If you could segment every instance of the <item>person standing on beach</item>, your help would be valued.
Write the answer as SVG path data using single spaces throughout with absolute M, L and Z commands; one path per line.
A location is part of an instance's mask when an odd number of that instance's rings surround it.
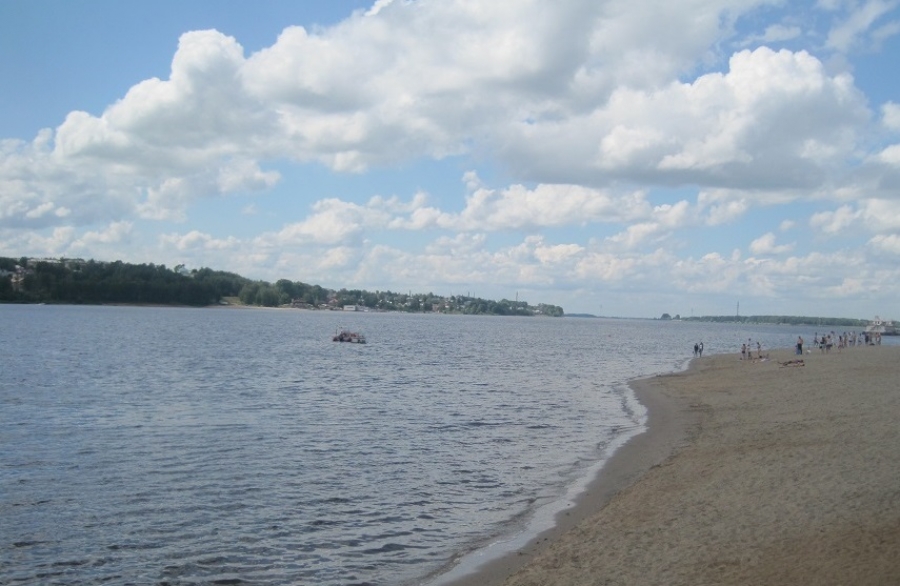
M 704 347 L 702 340 L 699 344 L 699 357 L 702 357 L 702 355 Z
M 741 360 L 745 360 L 747 357 L 747 344 L 743 342 L 741 350 L 741 356 L 742 354 Z
M 699 347 L 697 343 L 695 343 L 693 348 L 694 356 L 697 357 L 699 352 Z
M 798 355 L 802 355 L 803 353 L 803 341 L 802 336 L 798 336 L 798 339 L 796 347 L 796 354 Z

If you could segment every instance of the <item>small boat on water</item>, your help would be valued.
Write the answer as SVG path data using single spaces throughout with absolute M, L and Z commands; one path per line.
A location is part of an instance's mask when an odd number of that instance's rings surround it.
M 353 332 L 344 328 L 340 328 L 335 334 L 332 340 L 335 342 L 342 342 L 364 344 L 366 343 L 366 337 L 361 333 L 357 332 Z

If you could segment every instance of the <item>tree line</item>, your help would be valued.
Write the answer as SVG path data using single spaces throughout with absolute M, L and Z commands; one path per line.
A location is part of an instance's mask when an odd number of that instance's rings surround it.
M 0 303 L 142 304 L 204 306 L 218 304 L 227 298 L 245 305 L 275 307 L 288 305 L 313 308 L 355 306 L 384 311 L 431 312 L 508 315 L 547 315 L 557 317 L 564 315 L 562 307 L 546 304 L 532 306 L 525 302 L 504 300 L 498 301 L 462 296 L 441 297 L 432 293 L 422 294 L 342 289 L 338 290 L 282 279 L 273 284 L 265 281 L 255 281 L 233 273 L 206 268 L 187 270 L 182 264 L 171 269 L 163 265 L 72 259 L 37 259 L 0 257 Z
M 826 317 L 792 316 L 764 315 L 739 316 L 710 316 L 679 318 L 685 321 L 693 321 L 727 323 L 756 324 L 772 324 L 795 325 L 852 327 L 865 327 L 868 322 L 861 319 Z
M 85 261 L 78 259 L 43 260 L 0 258 L 0 302 L 33 303 L 110 304 L 120 303 L 201 306 L 217 303 L 224 297 L 237 294 L 247 279 L 231 273 L 202 269 L 185 274 L 162 265 L 125 263 L 120 261 L 112 262 Z

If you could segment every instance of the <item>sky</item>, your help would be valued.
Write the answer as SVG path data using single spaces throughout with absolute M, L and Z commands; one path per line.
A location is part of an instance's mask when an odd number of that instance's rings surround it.
M 757 315 L 900 318 L 900 0 L 516 0 L 309 0 L 160 0 L 144 3 L 115 0 L 0 0 L 0 256 L 96 259 L 222 270 L 269 282 L 287 279 L 326 287 L 514 299 L 562 306 L 566 312 L 626 317 Z

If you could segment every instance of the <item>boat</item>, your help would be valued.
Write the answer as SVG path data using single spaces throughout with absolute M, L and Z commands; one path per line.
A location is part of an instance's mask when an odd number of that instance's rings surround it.
M 363 333 L 351 331 L 345 328 L 340 328 L 335 334 L 332 339 L 335 342 L 342 342 L 362 344 L 366 344 L 366 339 Z
M 892 320 L 883 320 L 877 316 L 867 325 L 865 331 L 868 334 L 878 334 L 888 336 L 900 335 L 898 332 L 897 328 Z

